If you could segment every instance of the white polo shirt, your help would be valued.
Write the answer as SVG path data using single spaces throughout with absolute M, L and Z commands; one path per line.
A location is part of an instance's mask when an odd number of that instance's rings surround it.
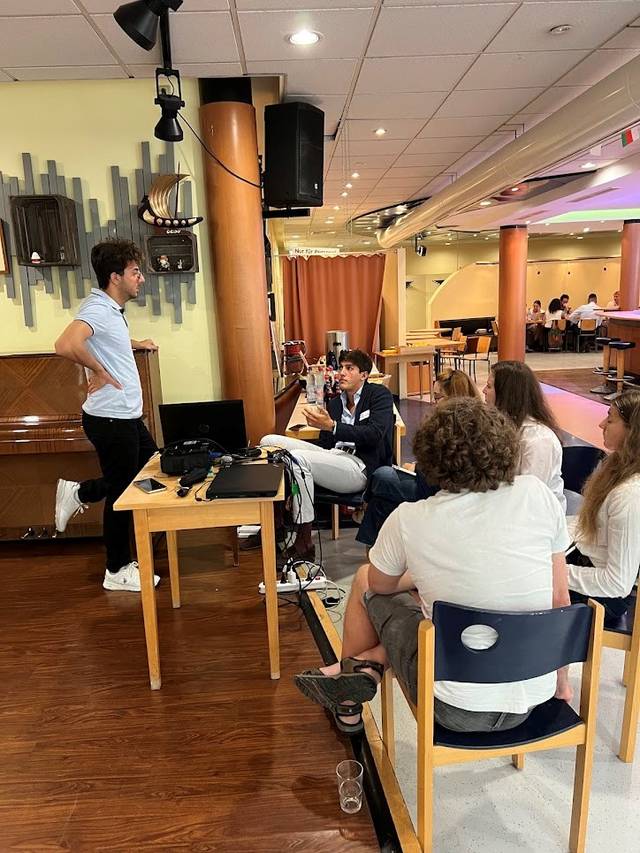
M 122 419 L 136 419 L 142 416 L 142 394 L 140 380 L 131 344 L 128 326 L 123 310 L 104 290 L 93 288 L 81 305 L 76 317 L 91 327 L 92 334 L 86 341 L 87 348 L 100 364 L 123 386 L 119 390 L 109 383 L 88 396 L 82 407 L 87 414 L 98 417 Z M 88 379 L 91 371 L 84 368 Z
M 527 611 L 551 609 L 553 604 L 552 554 L 563 553 L 570 542 L 564 514 L 557 499 L 545 484 L 532 475 L 518 475 L 512 485 L 503 485 L 495 490 L 482 493 L 463 492 L 456 494 L 445 491 L 415 503 L 402 503 L 386 520 L 369 555 L 370 562 L 383 573 L 399 576 L 408 570 L 417 588 L 425 617 L 431 618 L 433 602 L 437 600 L 490 610 Z M 556 688 L 556 676 L 554 672 L 519 682 L 487 684 L 439 681 L 434 686 L 434 694 L 444 702 L 466 710 L 523 713 L 552 697 Z M 484 650 L 493 644 L 492 632 L 485 625 L 472 629 L 468 646 Z

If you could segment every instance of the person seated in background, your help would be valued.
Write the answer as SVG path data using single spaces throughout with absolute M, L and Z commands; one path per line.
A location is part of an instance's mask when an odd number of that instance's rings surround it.
M 531 350 L 542 350 L 544 345 L 544 329 L 545 315 L 542 309 L 541 300 L 534 300 L 532 309 L 527 312 L 526 325 L 526 346 Z
M 544 326 L 545 342 L 547 349 L 561 349 L 564 341 L 564 331 L 558 328 L 556 322 L 565 318 L 565 313 L 563 309 L 561 300 L 557 298 L 553 298 L 550 302 L 547 309 Z
M 340 395 L 330 400 L 326 408 L 316 405 L 308 405 L 302 410 L 308 425 L 320 430 L 319 446 L 303 441 L 278 435 L 266 435 L 260 441 L 261 446 L 277 446 L 290 452 L 294 465 L 294 482 L 292 486 L 292 500 L 293 520 L 298 531 L 295 540 L 285 553 L 285 557 L 315 560 L 315 551 L 312 541 L 312 523 L 314 519 L 314 484 L 344 494 L 364 491 L 369 476 L 382 465 L 390 465 L 393 457 L 392 438 L 394 424 L 393 399 L 389 390 L 382 385 L 370 384 L 367 380 L 372 368 L 372 361 L 369 355 L 360 349 L 342 352 L 340 358 L 339 381 Z
M 296 675 L 295 684 L 304 695 L 332 711 L 339 729 L 352 734 L 362 729 L 362 702 L 372 700 L 385 667 L 389 665 L 408 690 L 414 704 L 417 700 L 418 629 L 422 619 L 431 617 L 433 602 L 438 600 L 470 607 L 508 611 L 533 611 L 569 605 L 564 552 L 569 541 L 564 515 L 549 489 L 536 476 L 516 476 L 519 452 L 517 431 L 508 417 L 477 399 L 450 399 L 439 405 L 417 431 L 413 445 L 418 467 L 441 491 L 428 499 L 400 505 L 387 519 L 365 565 L 356 572 L 344 618 L 342 661 Z M 567 700 L 572 696 L 565 669 L 521 682 L 476 684 L 437 681 L 434 686 L 434 716 L 437 723 L 451 730 L 480 732 L 512 729 L 526 720 L 533 708 L 555 695 Z M 496 641 L 490 628 L 475 625 L 467 644 L 474 649 L 488 649 Z
M 613 293 L 612 298 L 606 305 L 606 310 L 620 310 L 620 291 L 618 290 Z
M 575 545 L 567 554 L 569 577 L 568 581 L 572 602 L 580 602 L 592 597 L 604 606 L 607 616 L 618 617 L 625 613 L 632 599 L 631 595 L 640 564 L 640 390 L 629 390 L 612 402 L 606 419 L 600 423 L 606 448 L 611 452 L 600 464 L 587 481 L 583 490 L 584 499 L 578 516 L 569 520 L 569 527 L 573 532 Z
M 373 545 L 385 520 L 399 504 L 406 501 L 413 502 L 429 497 L 436 493 L 437 489 L 427 483 L 419 468 L 415 472 L 410 468 L 405 470 L 392 466 L 383 466 L 372 474 L 365 494 L 366 506 L 355 540 L 369 546 Z M 438 374 L 433 389 L 433 399 L 437 406 L 445 399 L 465 397 L 480 398 L 479 390 L 464 371 L 447 368 Z
M 569 294 L 563 293 L 560 297 L 560 301 L 562 308 L 563 313 L 563 317 L 566 318 L 570 315 L 573 309 L 569 305 Z
M 497 363 L 491 368 L 484 391 L 486 403 L 494 406 L 509 417 L 519 432 L 520 450 L 518 473 L 535 475 L 547 485 L 556 497 L 563 511 L 566 512 L 566 500 L 561 470 L 562 462 L 562 446 L 558 437 L 559 429 L 545 400 L 538 380 L 532 370 L 523 362 L 506 360 Z
M 567 317 L 568 321 L 574 324 L 578 324 L 581 320 L 592 319 L 596 320 L 598 326 L 604 319 L 595 312 L 604 310 L 598 304 L 597 295 L 591 292 L 588 296 L 588 301 L 571 312 Z
M 549 303 L 545 316 L 545 321 L 544 325 L 548 329 L 552 327 L 553 322 L 564 318 L 564 309 L 561 300 L 557 298 L 553 298 Z

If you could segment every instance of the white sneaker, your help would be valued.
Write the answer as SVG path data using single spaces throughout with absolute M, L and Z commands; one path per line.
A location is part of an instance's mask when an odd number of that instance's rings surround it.
M 79 513 L 83 513 L 88 506 L 79 501 L 78 497 L 79 483 L 74 481 L 67 481 L 60 478 L 57 483 L 55 513 L 55 525 L 58 532 L 64 532 L 69 521 L 72 517 Z
M 103 583 L 103 587 L 108 590 L 117 590 L 135 592 L 141 591 L 138 563 L 137 561 L 133 561 L 122 567 L 119 571 L 115 573 L 105 570 L 105 575 Z M 154 574 L 154 586 L 157 586 L 160 580 L 159 576 Z

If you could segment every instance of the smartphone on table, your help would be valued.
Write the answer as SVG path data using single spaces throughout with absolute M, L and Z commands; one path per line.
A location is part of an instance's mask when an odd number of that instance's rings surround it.
M 152 493 L 166 490 L 167 486 L 161 482 L 153 478 L 146 478 L 134 482 L 134 485 L 146 493 Z

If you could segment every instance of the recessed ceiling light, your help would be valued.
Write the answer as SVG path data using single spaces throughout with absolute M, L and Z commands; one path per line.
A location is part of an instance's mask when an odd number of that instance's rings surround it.
M 512 187 L 511 190 L 512 192 L 516 192 L 521 188 L 518 186 L 514 186 L 516 187 Z
M 590 162 L 582 163 L 581 168 L 585 169 L 589 169 L 597 167 L 595 163 L 588 161 Z
M 475 233 L 472 235 L 474 238 L 478 236 L 478 235 L 479 234 Z
M 360 177 L 359 173 L 358 172 L 354 172 L 351 174 L 351 178 L 354 179 L 356 179 Z
M 549 29 L 549 33 L 555 35 L 559 35 L 564 34 L 572 30 L 572 26 L 569 24 L 560 24 L 562 25 L 557 25 Z
M 444 244 L 448 246 L 452 244 L 450 242 L 446 242 L 446 243 Z
M 489 240 L 489 237 L 487 237 L 483 238 L 487 241 Z
M 341 194 L 341 197 L 345 198 L 348 197 L 348 193 L 347 191 L 343 191 Z
M 585 227 L 584 229 L 583 227 L 583 233 L 587 233 L 591 230 L 590 229 L 589 227 Z
M 334 207 L 333 205 L 333 210 L 337 211 L 340 210 L 340 206 L 336 205 Z
M 371 241 L 367 240 L 366 240 L 362 242 L 364 243 L 362 244 L 367 245 L 371 245 Z
M 296 234 L 290 236 L 292 237 L 290 238 L 295 239 L 300 239 L 300 235 Z
M 570 232 L 569 236 L 575 236 L 575 232 Z
M 526 220 L 525 223 L 526 225 L 530 224 L 531 221 L 530 220 Z
M 354 186 L 350 183 L 346 183 L 345 186 L 346 189 L 350 189 Z
M 375 129 L 374 133 L 378 136 L 382 136 L 386 134 L 386 129 L 382 127 L 378 127 L 380 128 Z
M 337 233 L 334 231 L 328 231 L 327 234 L 331 234 L 332 235 Z
M 491 205 L 491 201 L 489 200 L 484 200 L 480 202 L 480 206 L 489 206 Z
M 584 239 L 583 236 L 579 235 L 581 236 L 577 236 L 577 238 L 575 239 L 580 240 Z
M 303 29 L 287 36 L 287 40 L 292 44 L 296 46 L 307 46 L 315 44 L 319 41 L 321 37 L 319 33 L 305 29 Z

